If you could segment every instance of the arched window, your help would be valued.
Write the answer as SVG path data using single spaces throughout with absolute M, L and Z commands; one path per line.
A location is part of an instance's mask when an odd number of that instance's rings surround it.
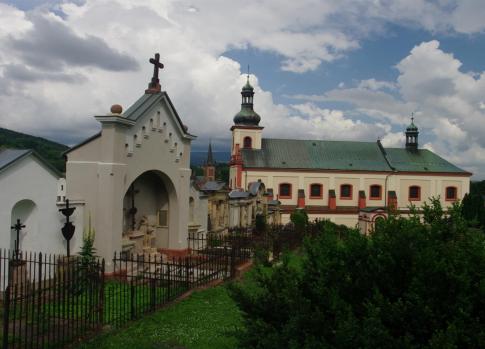
M 286 199 L 290 199 L 292 196 L 292 185 L 288 183 L 281 183 L 279 186 L 279 198 Z
M 409 193 L 408 197 L 409 201 L 420 201 L 421 199 L 421 188 L 418 186 L 410 186 L 409 189 Z
M 457 200 L 457 188 L 453 186 L 448 186 L 447 188 L 446 186 L 446 191 L 445 195 L 446 201 L 453 201 Z
M 310 197 L 311 199 L 315 199 L 322 198 L 323 188 L 322 184 L 314 183 L 310 185 Z
M 244 148 L 248 148 L 248 149 L 252 148 L 252 141 L 251 137 L 247 136 L 244 139 L 243 144 Z
M 348 200 L 352 199 L 352 185 L 348 184 L 342 184 L 340 187 L 340 199 Z
M 382 189 L 381 185 L 371 185 L 369 191 L 369 199 L 372 200 L 381 200 L 382 198 Z

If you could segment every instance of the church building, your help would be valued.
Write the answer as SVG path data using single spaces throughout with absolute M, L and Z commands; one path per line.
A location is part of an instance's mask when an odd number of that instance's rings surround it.
M 383 216 L 387 208 L 391 207 L 402 214 L 409 213 L 410 204 L 419 207 L 431 197 L 439 197 L 445 207 L 462 198 L 469 190 L 471 173 L 461 169 L 429 150 L 417 148 L 419 131 L 413 119 L 405 132 L 405 148 L 386 148 L 379 142 L 336 141 L 318 140 L 275 139 L 263 138 L 263 128 L 260 124 L 261 118 L 253 109 L 254 88 L 250 85 L 249 80 L 242 89 L 242 98 L 241 109 L 234 117 L 234 124 L 231 128 L 232 134 L 232 144 L 230 168 L 230 189 L 248 190 L 251 184 L 260 181 L 264 184 L 269 195 L 281 202 L 282 223 L 288 222 L 290 214 L 297 208 L 304 208 L 311 219 L 329 219 L 336 223 L 354 227 L 361 220 L 369 219 L 372 225 L 375 219 Z

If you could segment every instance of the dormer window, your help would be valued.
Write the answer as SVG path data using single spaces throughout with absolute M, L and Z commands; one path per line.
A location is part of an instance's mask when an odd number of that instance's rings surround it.
M 244 138 L 243 144 L 244 148 L 249 149 L 253 148 L 252 147 L 252 138 L 248 136 Z

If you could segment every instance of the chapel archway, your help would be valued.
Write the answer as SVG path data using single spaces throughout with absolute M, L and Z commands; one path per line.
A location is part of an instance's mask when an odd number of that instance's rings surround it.
M 159 249 L 168 247 L 169 243 L 170 235 L 176 229 L 177 221 L 176 211 L 177 201 L 175 190 L 173 184 L 167 176 L 159 171 L 154 170 L 147 171 L 138 176 L 128 187 L 123 198 L 123 250 L 134 253 L 156 253 Z
M 32 200 L 28 199 L 24 199 L 17 202 L 13 207 L 11 213 L 11 226 L 15 225 L 18 219 L 20 220 L 21 224 L 26 226 L 22 230 L 19 236 L 19 249 L 22 250 L 23 243 L 25 238 L 29 235 L 35 235 L 37 228 L 37 206 Z M 10 242 L 10 249 L 13 250 L 15 249 L 15 242 L 17 238 L 16 231 L 11 229 Z

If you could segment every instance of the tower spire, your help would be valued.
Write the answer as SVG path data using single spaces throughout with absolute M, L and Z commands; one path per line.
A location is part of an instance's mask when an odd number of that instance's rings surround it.
M 208 153 L 206 162 L 204 166 L 203 165 L 204 173 L 204 177 L 205 181 L 214 181 L 215 179 L 215 163 L 213 157 L 212 149 L 211 140 L 209 140 Z
M 206 164 L 212 166 L 214 165 L 213 154 L 212 152 L 211 139 L 209 141 L 208 152 Z

